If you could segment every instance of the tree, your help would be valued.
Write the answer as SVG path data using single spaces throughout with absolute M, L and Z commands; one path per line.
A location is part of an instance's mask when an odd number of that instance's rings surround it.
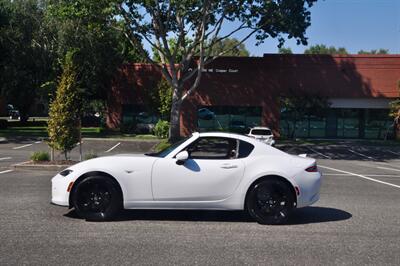
M 389 51 L 390 50 L 381 48 L 377 50 L 366 51 L 362 50 L 358 51 L 358 54 L 367 54 L 365 55 L 371 54 L 373 55 L 380 54 L 382 55 L 389 54 Z
M 72 150 L 80 140 L 80 118 L 82 105 L 78 87 L 78 75 L 76 66 L 74 62 L 76 53 L 76 51 L 71 51 L 66 54 L 62 75 L 56 91 L 56 97 L 50 105 L 49 120 L 47 129 L 49 137 L 49 146 L 64 153 L 66 161 L 68 158 L 68 152 Z
M 73 1 L 65 0 L 50 0 L 46 12 L 47 24 L 49 28 L 58 29 L 53 32 L 54 46 L 60 63 L 68 51 L 75 50 L 75 66 L 79 74 L 77 80 L 84 101 L 83 106 L 87 109 L 93 106 L 92 101 L 105 103 L 107 96 L 107 92 L 111 86 L 113 79 L 118 68 L 125 62 L 139 62 L 144 61 L 142 57 L 137 51 L 137 47 L 130 44 L 121 31 L 123 25 L 114 15 L 113 8 L 115 4 L 116 0 L 77 0 Z M 83 110 L 83 112 L 90 112 L 94 110 Z
M 19 109 L 22 121 L 29 117 L 30 110 L 40 88 L 52 71 L 52 55 L 48 50 L 43 40 L 46 34 L 43 30 L 44 16 L 44 10 L 39 1 L 31 0 L 26 1 L 22 0 L 17 0 L 11 1 L 1 0 L 0 5 L 0 50 L 1 54 L 0 61 L 0 85 L 1 95 Z
M 278 49 L 278 53 L 281 54 L 293 54 L 293 53 L 290 47 L 281 47 L 279 48 Z
M 221 56 L 237 48 L 254 34 L 259 44 L 269 37 L 278 38 L 280 47 L 284 42 L 286 37 L 296 39 L 297 43 L 306 44 L 305 30 L 310 24 L 310 16 L 309 7 L 317 0 L 285 0 L 275 1 L 253 0 L 207 0 L 203 1 L 185 0 L 179 1 L 131 0 L 129 1 L 120 1 L 118 5 L 118 15 L 125 21 L 125 34 L 134 46 L 141 47 L 141 51 L 148 61 L 156 66 L 162 73 L 164 77 L 173 88 L 170 119 L 171 124 L 170 139 L 177 139 L 180 135 L 180 111 L 183 101 L 196 90 L 200 82 L 204 66 Z M 245 31 L 245 37 L 241 38 L 235 47 L 223 47 L 224 50 L 217 54 L 211 52 L 225 40 L 241 31 Z M 156 62 L 146 54 L 145 50 L 141 45 L 142 38 L 160 53 L 161 63 Z M 228 21 L 236 21 L 238 26 L 225 35 L 221 35 L 221 28 Z M 168 39 L 173 36 L 177 41 L 175 47 L 170 47 Z M 182 60 L 176 62 L 176 55 L 183 50 Z M 186 39 L 191 39 L 192 43 L 188 44 Z
M 334 54 L 342 55 L 346 55 L 348 54 L 347 50 L 343 47 L 336 48 L 333 46 L 328 47 L 322 44 L 320 44 L 318 45 L 311 46 L 303 52 L 305 53 L 303 54 L 323 54 L 336 55 Z
M 294 139 L 296 136 L 296 126 L 297 122 L 305 118 L 306 116 L 313 115 L 319 116 L 323 114 L 325 110 L 329 107 L 329 103 L 327 98 L 316 95 L 310 95 L 298 94 L 292 91 L 289 96 L 280 98 L 280 103 L 282 114 L 287 117 L 287 121 L 291 122 L 292 128 L 290 128 L 289 122 L 287 126 L 288 136 Z
M 246 47 L 244 43 L 240 43 L 240 41 L 235 38 L 226 38 L 219 43 L 214 46 L 210 52 L 210 55 L 217 55 L 221 53 L 225 56 L 249 56 L 250 54 Z M 161 63 L 161 58 L 160 54 L 155 47 L 152 48 L 153 54 L 153 61 Z M 168 39 L 168 44 L 171 50 L 176 49 L 177 43 L 177 39 L 175 38 Z M 175 62 L 179 62 L 182 61 L 185 51 L 181 49 L 180 51 L 179 49 L 175 58 Z M 194 42 L 188 38 L 186 40 L 186 46 L 190 45 Z M 200 53 L 195 54 L 198 56 Z M 224 53 L 223 51 L 228 51 Z
M 211 57 L 212 56 L 219 56 L 217 55 L 222 54 L 225 56 L 242 56 L 246 57 L 250 55 L 249 51 L 246 48 L 245 44 L 240 42 L 238 39 L 234 38 L 227 38 L 223 40 L 222 40 L 218 43 L 215 44 L 210 52 Z M 223 52 L 226 51 L 225 53 Z
M 400 139 L 400 79 L 397 84 L 398 89 L 399 93 L 399 98 L 391 102 L 390 103 L 390 111 L 389 115 L 393 120 L 394 132 L 395 138 Z

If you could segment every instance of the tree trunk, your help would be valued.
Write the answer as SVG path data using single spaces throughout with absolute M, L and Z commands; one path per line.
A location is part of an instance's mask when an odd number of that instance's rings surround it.
M 174 90 L 172 100 L 171 111 L 170 118 L 170 122 L 169 141 L 172 142 L 176 142 L 180 137 L 180 111 L 182 103 L 178 93 L 179 89 L 178 88 L 174 88 Z

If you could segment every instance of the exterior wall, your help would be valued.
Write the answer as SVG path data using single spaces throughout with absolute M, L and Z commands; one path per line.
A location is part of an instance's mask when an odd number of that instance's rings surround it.
M 262 125 L 271 127 L 276 135 L 278 134 L 280 109 L 278 103 L 279 96 L 298 95 L 304 94 L 325 96 L 332 99 L 341 98 L 349 102 L 353 99 L 363 99 L 367 102 L 371 99 L 389 99 L 398 97 L 397 83 L 400 78 L 400 55 L 357 55 L 341 56 L 319 55 L 286 55 L 268 54 L 263 57 L 227 57 L 221 58 L 206 66 L 198 89 L 184 103 L 181 114 L 181 135 L 187 135 L 196 130 L 197 116 L 197 109 L 201 106 L 219 105 L 224 106 L 262 106 Z M 112 127 L 117 127 L 121 118 L 122 104 L 133 103 L 144 104 L 144 90 L 154 88 L 162 76 L 152 66 L 144 64 L 125 65 L 121 70 L 110 92 L 109 102 L 108 106 L 109 110 L 108 125 Z

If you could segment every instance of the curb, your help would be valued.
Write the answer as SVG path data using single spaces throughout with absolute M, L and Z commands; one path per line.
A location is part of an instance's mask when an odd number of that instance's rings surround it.
M 87 140 L 106 141 L 120 141 L 137 142 L 160 142 L 164 139 L 142 139 L 126 138 L 98 138 L 94 137 L 94 138 L 89 137 L 85 137 L 81 139 L 83 140 Z
M 11 166 L 12 168 L 16 170 L 32 170 L 51 171 L 60 171 L 72 165 L 51 165 L 37 164 L 33 164 L 32 161 L 28 161 L 20 163 L 12 165 Z

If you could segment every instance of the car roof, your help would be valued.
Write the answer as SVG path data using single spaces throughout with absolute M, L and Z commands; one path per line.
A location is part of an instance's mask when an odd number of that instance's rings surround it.
M 199 135 L 199 137 L 224 137 L 240 139 L 251 143 L 256 145 L 260 143 L 259 142 L 253 138 L 249 137 L 245 135 L 240 134 L 231 132 L 204 132 L 198 133 L 200 132 L 194 132 L 193 135 Z

